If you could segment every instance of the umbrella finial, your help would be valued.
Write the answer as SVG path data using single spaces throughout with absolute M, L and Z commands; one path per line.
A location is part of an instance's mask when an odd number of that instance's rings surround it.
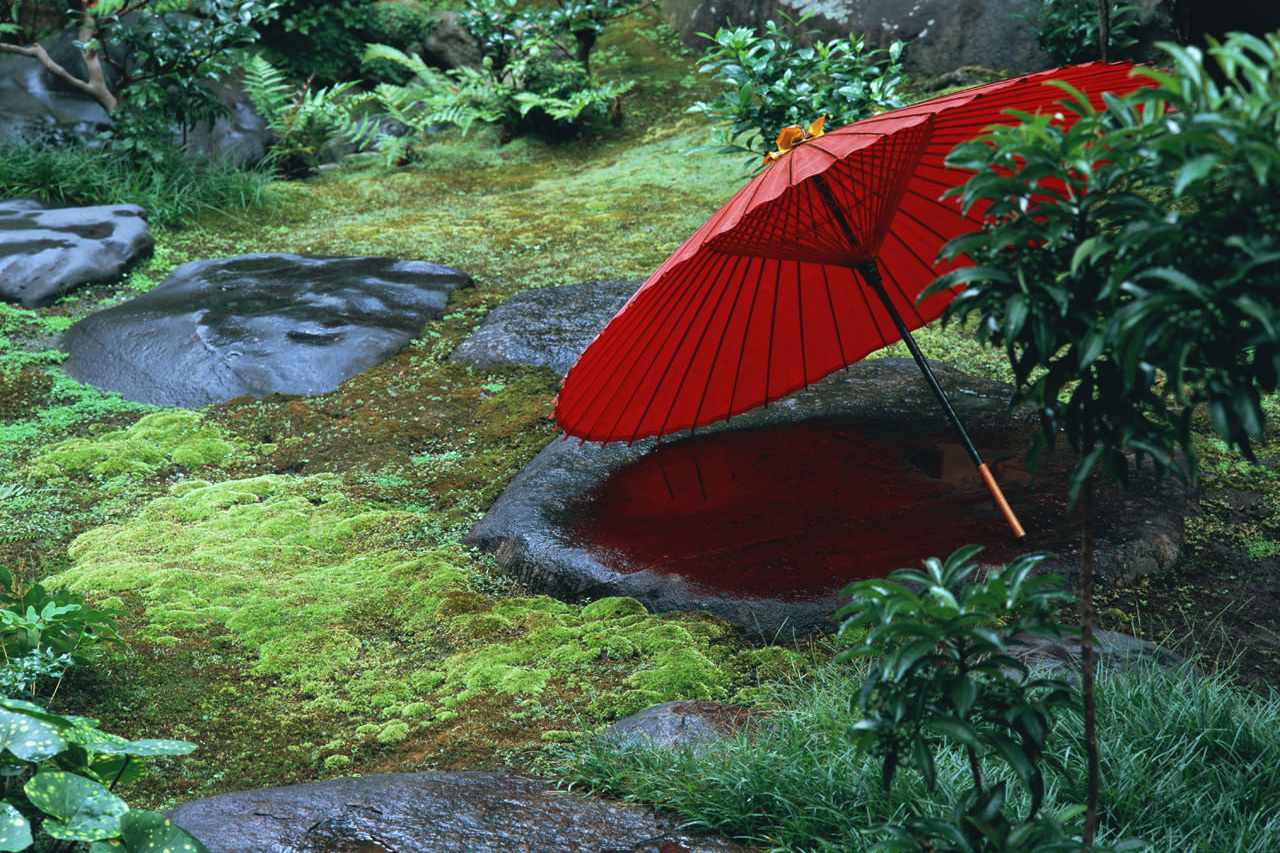
M 811 123 L 807 129 L 797 125 L 785 127 L 781 130 L 776 140 L 777 150 L 766 155 L 763 161 L 766 165 L 780 157 L 802 143 L 822 136 L 825 114 Z

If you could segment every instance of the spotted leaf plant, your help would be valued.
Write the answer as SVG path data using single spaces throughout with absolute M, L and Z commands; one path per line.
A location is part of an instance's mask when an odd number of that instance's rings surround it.
M 132 809 L 111 790 L 119 783 L 137 778 L 142 770 L 136 758 L 181 755 L 191 752 L 195 745 L 185 741 L 144 739 L 134 741 L 98 730 L 95 719 L 50 714 L 37 704 L 15 699 L 0 699 L 0 776 L 5 796 L 0 802 L 0 851 L 40 850 L 61 853 L 86 849 L 91 853 L 209 853 L 200 842 L 159 814 Z

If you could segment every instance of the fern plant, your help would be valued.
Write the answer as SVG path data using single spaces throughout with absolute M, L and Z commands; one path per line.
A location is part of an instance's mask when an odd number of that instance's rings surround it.
M 244 61 L 244 86 L 251 100 L 275 138 L 271 155 L 276 166 L 287 176 L 306 175 L 318 166 L 320 151 L 329 144 L 350 135 L 352 98 L 350 93 L 357 81 L 343 82 L 330 87 L 314 88 L 310 79 L 300 87 L 296 87 L 287 80 L 284 74 L 261 55 L 254 55 Z

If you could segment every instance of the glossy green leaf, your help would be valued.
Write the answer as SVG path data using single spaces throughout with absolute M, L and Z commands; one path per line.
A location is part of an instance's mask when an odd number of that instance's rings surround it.
M 114 740 L 83 743 L 84 749 L 108 755 L 126 755 L 142 757 L 171 756 L 191 754 L 196 748 L 196 744 L 180 740 L 142 739 L 130 741 L 122 738 L 118 741 Z
M 198 839 L 174 824 L 163 815 L 143 810 L 131 810 L 120 819 L 120 840 L 124 853 L 210 853 Z
M 51 717 L 36 706 L 10 700 L 0 706 L 0 746 L 24 761 L 38 762 L 56 755 L 66 749 L 68 744 L 62 733 L 70 728 L 66 721 L 55 722 L 58 718 Z
M 33 842 L 29 821 L 18 810 L 8 803 L 0 803 L 0 851 L 6 852 L 27 850 Z
M 53 837 L 66 840 L 89 842 L 112 837 L 118 834 L 120 818 L 128 809 L 126 803 L 102 785 L 84 777 L 60 771 L 46 771 L 38 774 L 26 783 L 24 790 L 31 803 L 49 816 L 43 823 L 43 829 Z

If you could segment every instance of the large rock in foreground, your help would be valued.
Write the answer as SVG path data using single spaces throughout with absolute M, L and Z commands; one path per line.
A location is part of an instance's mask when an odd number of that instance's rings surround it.
M 829 631 L 846 584 L 948 554 L 966 543 L 983 544 L 983 561 L 994 565 L 1026 551 L 1049 551 L 1060 555 L 1047 566 L 1071 578 L 1078 570 L 1079 524 L 1066 514 L 1066 482 L 1075 461 L 1063 455 L 1046 461 L 1033 482 L 1021 464 L 1034 421 L 1008 410 L 1009 388 L 936 364 L 936 372 L 1029 534 L 1015 541 L 913 361 L 882 358 L 860 363 L 776 403 L 690 435 L 604 445 L 555 440 L 523 470 L 464 541 L 491 552 L 504 569 L 537 590 L 570 600 L 620 595 L 634 597 L 653 610 L 705 610 L 764 637 Z M 1117 580 L 1166 570 L 1178 561 L 1189 500 L 1184 488 L 1170 483 L 1100 496 L 1095 558 L 1099 575 Z
M 80 285 L 117 280 L 132 263 L 152 250 L 154 239 L 141 208 L 134 205 L 79 207 L 56 207 L 34 200 L 20 199 L 0 202 L 0 299 L 17 302 L 28 309 L 47 305 L 68 291 Z
M 260 254 L 186 263 L 145 295 L 80 320 L 65 333 L 61 348 L 69 354 L 63 368 L 80 381 L 139 402 L 195 408 L 245 395 L 262 396 L 273 393 L 308 395 L 330 392 L 346 379 L 379 364 L 419 334 L 427 322 L 441 314 L 453 289 L 471 285 L 471 278 L 455 269 L 425 262 L 375 258 L 316 258 L 282 254 Z
M 178 806 L 168 813 L 173 822 L 195 835 L 214 853 L 550 853 L 600 853 L 614 850 L 641 853 L 746 853 L 746 848 L 727 840 L 687 835 L 676 830 L 676 822 L 631 805 L 581 797 L 557 790 L 541 781 L 505 773 L 456 772 L 381 775 L 226 794 Z

